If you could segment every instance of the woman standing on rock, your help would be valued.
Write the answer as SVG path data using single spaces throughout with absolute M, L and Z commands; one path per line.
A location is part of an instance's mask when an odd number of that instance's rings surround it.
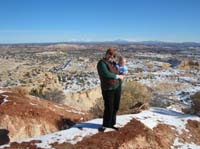
M 116 115 L 119 108 L 120 101 L 121 95 L 121 85 L 120 80 L 123 80 L 123 75 L 119 75 L 119 70 L 116 66 L 116 62 L 114 60 L 117 55 L 117 50 L 112 48 L 109 48 L 106 52 L 105 56 L 98 62 L 97 67 L 98 72 L 101 83 L 102 97 L 103 95 L 104 105 L 103 124 L 103 126 L 98 130 L 103 131 L 106 129 L 104 128 L 112 128 L 118 130 L 116 129 L 119 129 L 114 126 L 116 123 Z

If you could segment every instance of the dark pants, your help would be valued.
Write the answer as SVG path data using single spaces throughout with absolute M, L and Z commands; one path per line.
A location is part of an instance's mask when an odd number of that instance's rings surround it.
M 115 125 L 116 123 L 116 118 L 117 112 L 119 108 L 121 95 L 121 86 L 116 89 L 114 90 L 102 90 L 102 92 L 104 103 L 104 109 L 103 122 L 103 126 L 106 127 L 111 127 Z

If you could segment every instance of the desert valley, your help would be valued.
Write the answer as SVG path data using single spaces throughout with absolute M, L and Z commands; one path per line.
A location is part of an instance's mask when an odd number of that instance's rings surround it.
M 124 43 L 118 43 L 58 43 L 36 44 L 0 44 L 0 148 L 28 148 L 32 149 L 39 148 L 137 148 L 151 149 L 170 148 L 200 148 L 200 45 L 189 43 Z M 106 132 L 98 132 L 98 128 L 102 125 L 103 101 L 101 93 L 100 83 L 96 67 L 97 63 L 104 55 L 106 50 L 111 47 L 117 48 L 120 55 L 127 58 L 128 73 L 125 77 L 122 92 L 122 97 L 117 122 L 120 128 L 119 131 L 109 130 Z

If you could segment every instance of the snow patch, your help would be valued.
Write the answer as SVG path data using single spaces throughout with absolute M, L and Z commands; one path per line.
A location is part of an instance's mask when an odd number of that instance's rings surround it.
M 7 91 L 4 91 L 0 90 L 0 94 L 1 94 Z
M 72 112 L 73 113 L 85 115 L 85 113 L 80 111 L 77 111 L 72 109 L 70 110 L 64 110 L 67 112 Z
M 0 104 L 4 104 L 10 100 L 6 99 L 9 97 L 6 95 L 1 95 L 4 96 L 3 102 Z
M 35 105 L 39 105 L 37 104 L 30 102 L 29 101 L 30 105 L 37 106 Z
M 56 105 L 54 105 L 55 107 L 61 109 L 65 109 L 63 107 Z
M 171 146 L 171 149 L 177 149 L 177 147 L 181 147 L 181 149 L 199 149 L 200 147 L 200 146 L 197 145 L 193 143 L 193 142 L 189 144 L 187 143 L 188 144 L 184 144 L 180 142 L 179 143 L 179 139 L 177 137 L 174 142 L 173 146 Z

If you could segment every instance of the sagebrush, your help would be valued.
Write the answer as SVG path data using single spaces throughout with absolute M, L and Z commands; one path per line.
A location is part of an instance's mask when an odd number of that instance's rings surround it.
M 151 99 L 152 95 L 151 91 L 144 85 L 143 85 L 138 82 L 133 81 L 129 82 L 125 82 L 122 86 L 122 92 L 121 101 L 120 105 L 119 114 L 124 114 L 133 113 L 135 110 L 135 105 L 137 105 L 139 103 L 145 104 L 149 103 L 150 99 Z
M 144 103 L 145 107 L 148 105 L 149 101 L 152 96 L 151 90 L 150 92 L 147 87 L 137 82 L 133 81 L 129 82 L 124 82 L 124 84 L 122 86 L 122 92 L 121 96 L 120 107 L 118 113 L 119 114 L 127 114 L 134 113 L 136 108 L 139 108 L 136 106 L 142 106 Z M 90 113 L 91 113 L 95 116 L 93 117 L 102 117 L 103 115 L 104 107 L 103 103 L 103 99 L 102 98 L 98 100 L 97 100 L 96 104 L 91 108 Z
M 191 95 L 192 103 L 192 109 L 196 115 L 197 114 L 200 115 L 200 91 L 196 93 L 192 96 Z
M 23 96 L 28 95 L 28 90 L 24 87 L 19 86 L 17 87 L 11 88 L 11 92 L 14 93 L 18 94 Z
M 40 88 L 38 89 L 32 89 L 30 92 L 30 94 L 37 97 L 44 98 L 44 99 L 52 101 L 58 103 L 63 103 L 63 102 L 65 98 L 64 92 L 61 90 L 54 88 L 56 89 L 51 89 L 44 91 Z

